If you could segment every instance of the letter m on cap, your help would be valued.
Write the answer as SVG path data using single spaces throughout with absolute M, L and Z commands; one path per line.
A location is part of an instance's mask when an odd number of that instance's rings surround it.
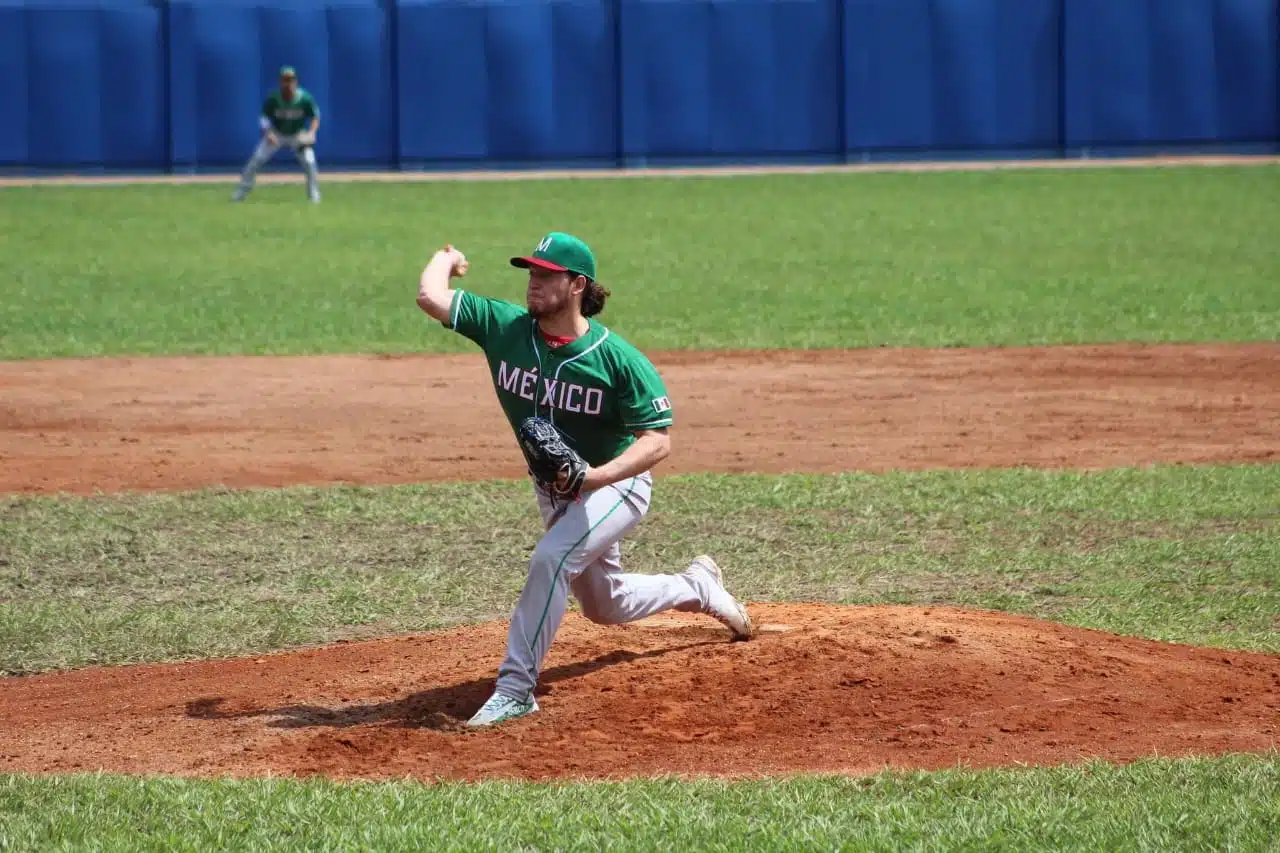
M 540 252 L 546 251 L 552 245 L 552 237 L 549 235 L 543 238 L 537 246 L 535 251 Z

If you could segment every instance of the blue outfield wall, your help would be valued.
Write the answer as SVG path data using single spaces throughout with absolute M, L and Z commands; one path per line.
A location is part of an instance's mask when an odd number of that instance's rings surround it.
M 841 40 L 842 0 L 734 0 L 722 3 L 699 0 L 620 0 L 620 149 L 629 162 L 650 158 L 714 157 L 718 158 L 836 156 L 843 150 Z
M 1042 152 L 1057 149 L 1062 139 L 1061 102 L 1061 0 L 906 0 L 902 2 L 847 0 L 845 23 L 847 146 L 849 151 L 1026 149 Z
M 13 4 L 0 5 L 0 163 L 39 166 L 93 166 L 106 163 L 129 168 L 165 167 L 167 118 L 163 98 L 166 82 L 166 49 L 160 8 L 141 2 L 117 2 L 109 4 L 57 2 L 36 7 Z
M 1277 3 L 1273 0 L 1071 0 L 1064 5 L 1064 85 L 1065 147 L 1118 146 L 1156 142 L 1208 143 L 1223 142 L 1246 143 L 1274 142 L 1280 133 L 1280 99 L 1277 92 Z
M 400 159 L 407 162 L 523 161 L 612 159 L 616 156 L 617 94 L 616 12 L 608 0 L 510 0 L 478 3 L 473 0 L 401 0 L 397 9 L 397 88 L 395 94 Z
M 170 161 L 175 168 L 244 162 L 259 139 L 258 117 L 267 92 L 276 85 L 278 68 L 288 63 L 298 68 L 301 84 L 315 96 L 322 113 L 322 156 L 329 162 L 370 165 L 389 165 L 395 157 L 393 130 L 394 95 L 391 56 L 393 11 L 377 3 L 354 0 L 325 4 L 273 0 L 272 4 L 179 1 L 169 4 L 165 43 L 169 46 L 170 66 L 167 106 L 170 123 Z
M 188 170 L 235 167 L 245 162 L 258 138 L 257 114 L 281 64 L 293 64 L 323 110 L 319 155 L 324 165 L 390 168 L 579 163 L 613 166 L 678 161 L 826 161 L 927 156 L 1069 156 L 1092 151 L 1190 147 L 1280 151 L 1280 0 L 216 0 L 0 0 L 0 168 Z

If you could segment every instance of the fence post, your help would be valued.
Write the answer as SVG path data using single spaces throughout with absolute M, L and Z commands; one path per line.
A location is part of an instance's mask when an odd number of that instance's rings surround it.
M 390 127 L 392 147 L 389 167 L 397 171 L 403 171 L 400 132 L 399 22 L 399 0 L 383 0 L 386 11 L 386 29 L 388 40 L 389 68 L 389 83 L 391 102 L 391 116 Z
M 849 163 L 849 121 L 847 105 L 848 65 L 849 61 L 845 31 L 846 21 L 846 5 L 849 0 L 834 0 L 836 35 L 838 40 L 839 78 L 837 87 L 839 142 L 838 162 L 845 164 Z
M 172 50 L 169 35 L 169 15 L 170 5 L 169 0 L 152 0 L 154 6 L 158 9 L 160 36 L 162 47 L 162 116 L 164 132 L 164 152 L 161 167 L 165 174 L 173 174 L 172 129 L 172 119 L 170 99 L 172 66 L 171 59 Z
M 623 130 L 623 87 L 622 34 L 621 7 L 623 0 L 610 0 L 610 9 L 612 17 L 613 52 L 614 114 L 614 125 L 615 171 L 625 168 L 625 160 Z
M 1057 8 L 1058 22 L 1058 37 L 1057 41 L 1058 61 L 1058 84 L 1057 88 L 1058 114 L 1058 123 L 1057 144 L 1059 159 L 1067 159 L 1066 135 L 1067 131 L 1066 74 L 1066 4 L 1071 0 L 1058 0 Z

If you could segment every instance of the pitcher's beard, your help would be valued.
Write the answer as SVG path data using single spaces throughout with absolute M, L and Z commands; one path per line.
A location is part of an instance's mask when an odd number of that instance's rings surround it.
M 532 317 L 539 320 L 556 317 L 565 311 L 569 304 L 569 298 L 554 300 L 544 297 L 536 301 L 527 299 L 526 307 Z

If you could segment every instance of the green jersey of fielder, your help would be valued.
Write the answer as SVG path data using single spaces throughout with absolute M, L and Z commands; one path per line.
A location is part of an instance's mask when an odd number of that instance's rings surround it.
M 545 529 L 530 559 L 527 579 L 510 621 L 506 651 L 493 694 L 469 719 L 468 726 L 488 726 L 538 711 L 535 693 L 538 675 L 572 593 L 586 618 L 601 625 L 623 624 L 668 610 L 709 614 L 727 627 L 734 639 L 750 639 L 754 629 L 745 608 L 725 589 L 721 570 L 709 556 L 698 556 L 679 574 L 624 573 L 618 544 L 649 512 L 653 468 L 668 456 L 675 411 L 659 371 L 639 350 L 596 320 L 610 294 L 598 283 L 595 257 L 584 241 L 564 232 L 546 234 L 531 254 L 512 258 L 510 264 L 528 271 L 525 306 L 451 288 L 451 279 L 468 274 L 469 261 L 452 245 L 437 251 L 421 274 L 417 303 L 428 315 L 477 344 L 484 353 L 499 401 L 513 432 L 526 417 L 538 415 L 551 422 L 590 466 L 578 499 L 566 505 L 535 484 L 533 489 Z

